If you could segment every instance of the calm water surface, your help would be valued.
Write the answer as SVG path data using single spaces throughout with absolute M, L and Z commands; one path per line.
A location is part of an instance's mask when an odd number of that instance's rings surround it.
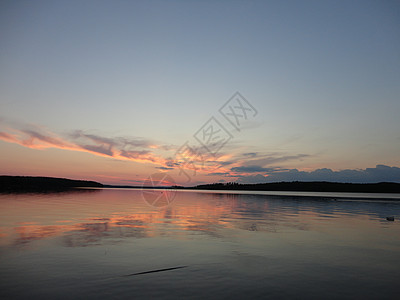
M 381 299 L 387 297 L 397 298 L 400 294 L 400 202 L 392 201 L 375 202 L 360 196 L 358 201 L 340 200 L 328 200 L 324 197 L 303 197 L 271 195 L 260 195 L 178 191 L 174 202 L 168 207 L 156 209 L 149 206 L 143 201 L 140 190 L 96 190 L 57 194 L 36 194 L 0 195 L 0 298 L 13 299 L 106 299 L 110 298 L 121 299 L 244 299 L 276 298 L 335 299 Z M 131 274 L 175 267 L 184 268 L 127 276 Z M 393 222 L 386 221 L 387 216 L 398 218 Z

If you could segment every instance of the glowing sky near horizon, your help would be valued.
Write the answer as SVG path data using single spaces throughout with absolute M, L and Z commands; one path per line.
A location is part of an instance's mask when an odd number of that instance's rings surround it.
M 271 180 L 338 180 L 359 182 L 400 181 L 400 5 L 398 1 L 1 1 L 0 9 L 0 174 L 37 175 L 97 180 L 104 183 L 123 184 L 139 184 L 151 174 L 160 171 L 170 173 L 177 183 L 189 185 L 200 183 L 222 181 L 259 182 Z M 220 150 L 218 158 L 206 157 L 210 165 L 196 171 L 188 170 L 190 183 L 174 161 L 176 151 L 187 141 L 195 143 L 193 135 L 214 115 L 234 137 Z M 247 119 L 239 133 L 217 111 L 237 90 L 257 109 L 257 116 Z

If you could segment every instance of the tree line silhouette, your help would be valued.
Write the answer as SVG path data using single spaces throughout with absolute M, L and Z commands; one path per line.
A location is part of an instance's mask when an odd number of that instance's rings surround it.
M 99 188 L 104 186 L 102 184 L 94 181 L 76 180 L 67 179 L 63 178 L 43 177 L 19 176 L 0 176 L 0 192 L 33 192 L 62 191 L 71 190 L 80 187 L 95 187 Z
M 376 193 L 400 193 L 400 183 L 385 182 L 375 183 L 349 183 L 329 182 L 321 181 L 311 182 L 296 181 L 292 182 L 279 182 L 269 183 L 247 184 L 242 184 L 234 182 L 206 184 L 193 187 L 195 189 L 220 190 L 242 190 L 265 191 L 294 191 L 317 192 L 353 192 Z

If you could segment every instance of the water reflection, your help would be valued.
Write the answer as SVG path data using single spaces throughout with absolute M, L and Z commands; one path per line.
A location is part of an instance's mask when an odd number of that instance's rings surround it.
M 307 197 L 224 194 L 178 191 L 173 206 L 155 209 L 146 204 L 137 190 L 100 190 L 92 193 L 34 194 L 0 195 L 0 291 L 8 298 L 94 299 L 125 298 L 213 299 L 274 298 L 324 298 L 328 295 L 360 299 L 390 297 L 398 294 L 400 239 L 399 202 L 365 202 L 337 201 Z M 169 272 L 145 273 L 151 270 L 171 268 Z M 395 216 L 396 222 L 385 221 L 388 215 Z M 122 275 L 139 273 L 145 275 L 126 277 Z M 172 269 L 177 266 L 188 266 L 183 269 Z
M 363 220 L 377 220 L 384 226 L 392 226 L 385 219 L 388 214 L 399 218 L 399 204 L 395 202 L 383 203 L 319 200 L 314 198 L 202 193 L 179 193 L 173 206 L 156 210 L 147 206 L 140 199 L 140 191 L 116 190 L 98 191 L 94 193 L 82 192 L 40 195 L 1 195 L 1 207 L 2 221 L 0 234 L 1 246 L 17 246 L 26 247 L 31 243 L 39 240 L 51 238 L 62 238 L 63 245 L 70 247 L 80 247 L 119 243 L 128 238 L 141 238 L 163 236 L 187 236 L 199 234 L 222 239 L 230 230 L 240 230 L 253 232 L 278 233 L 293 231 L 308 231 L 316 228 L 320 231 L 334 231 L 335 229 L 323 227 L 340 217 L 339 231 Z

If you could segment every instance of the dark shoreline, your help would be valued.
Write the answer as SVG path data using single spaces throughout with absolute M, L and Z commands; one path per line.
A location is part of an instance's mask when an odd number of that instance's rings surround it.
M 230 190 L 253 191 L 275 191 L 298 192 L 333 192 L 356 193 L 400 193 L 400 183 L 387 182 L 373 183 L 350 183 L 328 182 L 323 181 L 313 182 L 302 182 L 297 181 L 293 182 L 277 182 L 271 183 L 249 184 L 227 183 L 226 184 L 218 183 L 194 186 L 193 189 L 204 190 L 202 189 L 211 190 Z
M 389 182 L 371 183 L 349 183 L 327 182 L 283 182 L 252 184 L 226 183 L 219 183 L 200 185 L 191 187 L 175 186 L 151 186 L 147 187 L 141 186 L 134 186 L 104 185 L 94 181 L 78 180 L 74 180 L 63 178 L 43 177 L 21 176 L 0 176 L 0 192 L 12 193 L 19 192 L 57 192 L 75 190 L 78 188 L 119 188 L 140 189 L 144 188 L 159 189 L 207 190 L 244 191 L 270 191 L 293 192 L 333 192 L 356 193 L 400 193 L 400 183 Z
M 379 183 L 349 183 L 327 182 L 277 182 L 275 183 L 251 184 L 244 184 L 232 183 L 224 184 L 220 183 L 201 185 L 192 187 L 174 186 L 152 186 L 154 187 L 132 186 L 104 185 L 103 188 L 137 189 L 147 188 L 152 189 L 171 189 L 194 190 L 221 191 L 260 191 L 293 192 L 325 192 L 360 193 L 366 193 L 373 194 L 375 193 L 400 194 L 400 183 L 383 182 Z
M 78 188 L 97 188 L 104 186 L 100 183 L 92 181 L 78 180 L 74 180 L 62 178 L 44 177 L 18 176 L 0 176 L 0 192 L 5 193 L 37 193 L 56 192 L 60 192 L 76 190 Z

